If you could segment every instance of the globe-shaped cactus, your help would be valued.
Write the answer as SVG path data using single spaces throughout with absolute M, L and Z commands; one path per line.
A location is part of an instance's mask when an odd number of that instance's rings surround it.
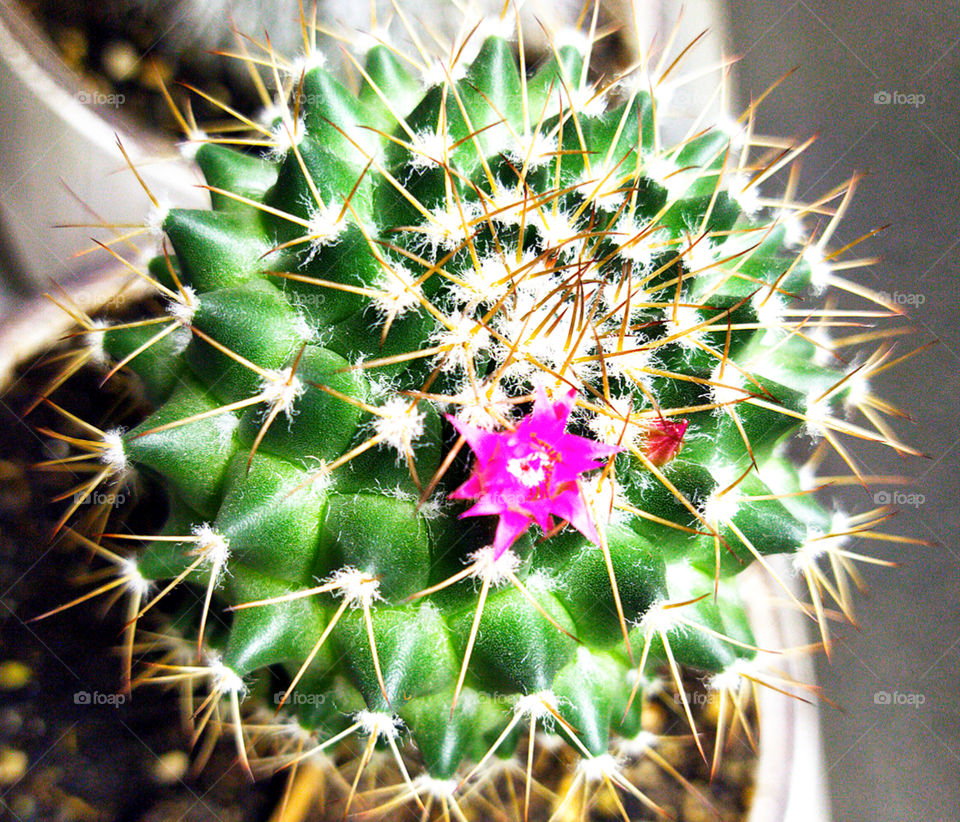
M 791 164 L 806 145 L 754 136 L 752 111 L 719 125 L 697 117 L 677 143 L 663 143 L 666 94 L 683 80 L 673 62 L 652 58 L 617 78 L 595 81 L 588 68 L 595 31 L 556 33 L 548 60 L 526 67 L 502 21 L 471 27 L 439 58 L 420 45 L 406 54 L 382 31 L 347 44 L 355 88 L 325 66 L 309 35 L 305 55 L 288 63 L 264 48 L 251 58 L 276 78 L 275 109 L 264 123 L 237 116 L 240 128 L 189 135 L 211 196 L 210 210 L 155 207 L 147 226 L 161 251 L 146 264 L 127 262 L 167 306 L 158 316 L 87 325 L 87 345 L 73 362 L 93 358 L 132 375 L 154 410 L 132 431 L 82 425 L 77 462 L 93 470 L 76 499 L 141 476 L 170 509 L 158 535 L 102 526 L 81 539 L 117 570 L 111 588 L 128 594 L 128 652 L 145 611 L 164 612 L 170 636 L 152 639 L 167 655 L 139 670 L 139 680 L 179 683 L 190 694 L 197 721 L 233 735 L 241 759 L 289 765 L 355 744 L 359 759 L 353 786 L 372 757 L 384 750 L 396 769 L 399 799 L 463 815 L 473 787 L 497 762 L 553 736 L 580 757 L 575 784 L 610 784 L 653 806 L 623 772 L 624 759 L 654 744 L 640 717 L 644 692 L 663 672 L 697 671 L 734 704 L 758 683 L 784 684 L 765 672 L 737 587 L 738 573 L 758 563 L 824 631 L 827 605 L 848 609 L 853 537 L 870 533 L 885 512 L 842 515 L 817 503 L 814 470 L 827 445 L 849 460 L 842 438 L 853 436 L 911 450 L 893 438 L 867 380 L 893 360 L 881 334 L 830 333 L 891 311 L 880 299 L 837 273 L 854 265 L 826 249 L 853 185 L 843 185 L 811 204 L 797 203 Z M 804 605 L 768 558 L 785 553 L 810 586 Z M 826 289 L 848 291 L 874 305 L 835 311 Z M 786 449 L 819 439 L 812 461 L 799 468 Z M 779 176 L 788 175 L 785 193 L 765 194 Z M 851 355 L 857 343 L 873 340 L 878 350 Z M 694 719 L 681 686 L 682 712 Z

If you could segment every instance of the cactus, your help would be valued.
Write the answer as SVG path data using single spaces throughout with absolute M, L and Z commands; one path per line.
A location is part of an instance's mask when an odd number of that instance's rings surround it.
M 104 323 L 81 316 L 88 344 L 78 356 L 130 374 L 153 410 L 132 430 L 85 428 L 75 460 L 92 469 L 77 498 L 139 478 L 167 502 L 167 522 L 155 536 L 99 527 L 101 536 L 77 537 L 117 569 L 114 588 L 128 593 L 128 656 L 138 619 L 156 604 L 172 625 L 165 662 L 148 665 L 140 680 L 177 683 L 202 697 L 197 720 L 234 736 L 239 757 L 289 764 L 354 743 L 362 770 L 379 751 L 395 764 L 401 800 L 458 809 L 495 763 L 553 736 L 580 758 L 574 785 L 613 785 L 652 805 L 624 773 L 624 758 L 655 744 L 642 725 L 643 694 L 661 676 L 694 670 L 737 705 L 757 683 L 780 687 L 753 638 L 736 579 L 750 565 L 761 565 L 799 606 L 786 574 L 770 557 L 785 554 L 810 587 L 804 613 L 818 621 L 829 649 L 828 607 L 850 612 L 851 539 L 872 534 L 884 511 L 845 516 L 818 503 L 815 471 L 828 445 L 850 460 L 841 437 L 854 436 L 910 451 L 885 426 L 867 380 L 892 362 L 883 333 L 831 337 L 830 330 L 893 312 L 881 299 L 837 273 L 852 266 L 826 249 L 854 187 L 851 181 L 809 205 L 795 202 L 796 158 L 807 145 L 755 137 L 752 106 L 737 121 L 696 122 L 676 145 L 662 144 L 663 111 L 678 70 L 665 57 L 599 84 L 588 73 L 595 31 L 555 33 L 552 56 L 531 71 L 496 21 L 467 29 L 445 57 L 401 53 L 383 32 L 350 43 L 356 90 L 325 67 L 308 36 L 305 55 L 289 63 L 264 50 L 279 85 L 271 121 L 241 120 L 252 136 L 190 134 L 213 204 L 210 210 L 183 210 L 156 201 L 147 225 L 161 251 L 146 264 L 124 261 L 167 306 L 153 317 Z M 840 312 L 820 296 L 831 287 L 877 304 Z M 257 706 L 283 711 L 271 743 L 254 718 Z M 812 438 L 819 443 L 801 469 L 785 450 Z M 782 169 L 792 169 L 783 194 L 761 193 Z M 873 354 L 847 355 L 860 340 L 880 341 Z M 681 685 L 682 713 L 695 722 Z

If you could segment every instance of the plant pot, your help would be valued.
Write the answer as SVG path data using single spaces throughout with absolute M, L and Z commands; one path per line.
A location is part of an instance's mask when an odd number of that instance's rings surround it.
M 755 792 L 748 822 L 828 822 L 830 815 L 822 757 L 818 705 L 791 698 L 767 688 L 761 688 L 758 709 L 760 719 L 759 756 L 755 778 Z M 804 615 L 788 606 L 774 604 L 783 594 L 771 577 L 755 564 L 741 575 L 742 588 L 758 647 L 796 648 L 810 643 L 810 622 Z M 785 655 L 775 666 L 795 681 L 812 685 L 815 681 L 812 660 L 806 655 Z M 789 564 L 783 557 L 773 557 L 770 562 L 784 580 L 792 579 Z
M 122 100 L 87 87 L 67 68 L 51 44 L 17 2 L 0 3 L 0 110 L 4 111 L 5 137 L 0 168 L 0 246 L 6 277 L 18 279 L 21 290 L 34 291 L 50 282 L 76 276 L 71 256 L 88 243 L 82 233 L 54 228 L 57 224 L 106 222 L 133 223 L 144 220 L 152 204 L 135 177 L 126 170 L 126 163 L 118 147 L 118 139 L 154 194 L 186 207 L 203 206 L 207 198 L 196 186 L 201 179 L 177 152 L 173 141 L 147 131 L 123 117 Z

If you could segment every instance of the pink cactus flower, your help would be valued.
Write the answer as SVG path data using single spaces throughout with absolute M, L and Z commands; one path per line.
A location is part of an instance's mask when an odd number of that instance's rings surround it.
M 579 483 L 580 474 L 602 467 L 601 460 L 623 450 L 618 446 L 604 444 L 564 431 L 577 393 L 572 388 L 559 400 L 551 401 L 542 386 L 538 386 L 533 411 L 511 430 L 488 431 L 447 415 L 449 420 L 468 442 L 476 457 L 473 473 L 450 497 L 460 499 L 477 499 L 477 503 L 460 516 L 500 515 L 493 546 L 495 557 L 499 557 L 535 522 L 546 532 L 554 527 L 553 516 L 566 521 L 594 543 L 599 543 L 599 537 Z

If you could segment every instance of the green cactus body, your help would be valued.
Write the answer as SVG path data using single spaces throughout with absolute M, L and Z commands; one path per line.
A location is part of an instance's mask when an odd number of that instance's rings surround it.
M 642 684 L 675 663 L 728 683 L 756 663 L 756 648 L 733 580 L 744 568 L 773 554 L 793 554 L 802 569 L 830 548 L 836 526 L 782 452 L 799 431 L 852 432 L 843 415 L 866 385 L 817 356 L 816 317 L 787 310 L 794 297 L 816 293 L 831 276 L 819 241 L 792 239 L 803 213 L 769 208 L 756 192 L 763 166 L 746 166 L 729 133 L 704 126 L 679 146 L 661 147 L 653 99 L 643 84 L 596 88 L 585 83 L 585 47 L 566 44 L 526 78 L 507 39 L 485 38 L 469 65 L 458 60 L 426 88 L 412 65 L 383 44 L 368 50 L 358 94 L 319 64 L 292 80 L 301 104 L 270 125 L 263 154 L 209 142 L 195 155 L 212 193 L 212 211 L 169 209 L 155 218 L 169 251 L 148 268 L 169 301 L 168 334 L 151 343 L 159 327 L 117 324 L 103 332 L 102 348 L 136 374 L 155 409 L 139 426 L 111 439 L 115 472 L 135 470 L 163 489 L 170 509 L 168 526 L 134 554 L 136 572 L 155 594 L 176 580 L 203 593 L 177 622 L 185 637 L 203 630 L 199 683 L 236 706 L 283 687 L 285 710 L 319 744 L 348 733 L 416 753 L 426 785 L 450 785 L 492 754 L 508 757 L 532 722 L 596 762 L 639 733 Z M 495 517 L 461 518 L 469 504 L 449 495 L 480 467 L 446 415 L 497 434 L 528 418 L 538 389 L 554 402 L 572 388 L 577 392 L 567 431 L 617 452 L 576 486 L 596 528 L 597 540 L 560 521 L 547 533 L 534 523 L 498 557 L 492 551 Z

